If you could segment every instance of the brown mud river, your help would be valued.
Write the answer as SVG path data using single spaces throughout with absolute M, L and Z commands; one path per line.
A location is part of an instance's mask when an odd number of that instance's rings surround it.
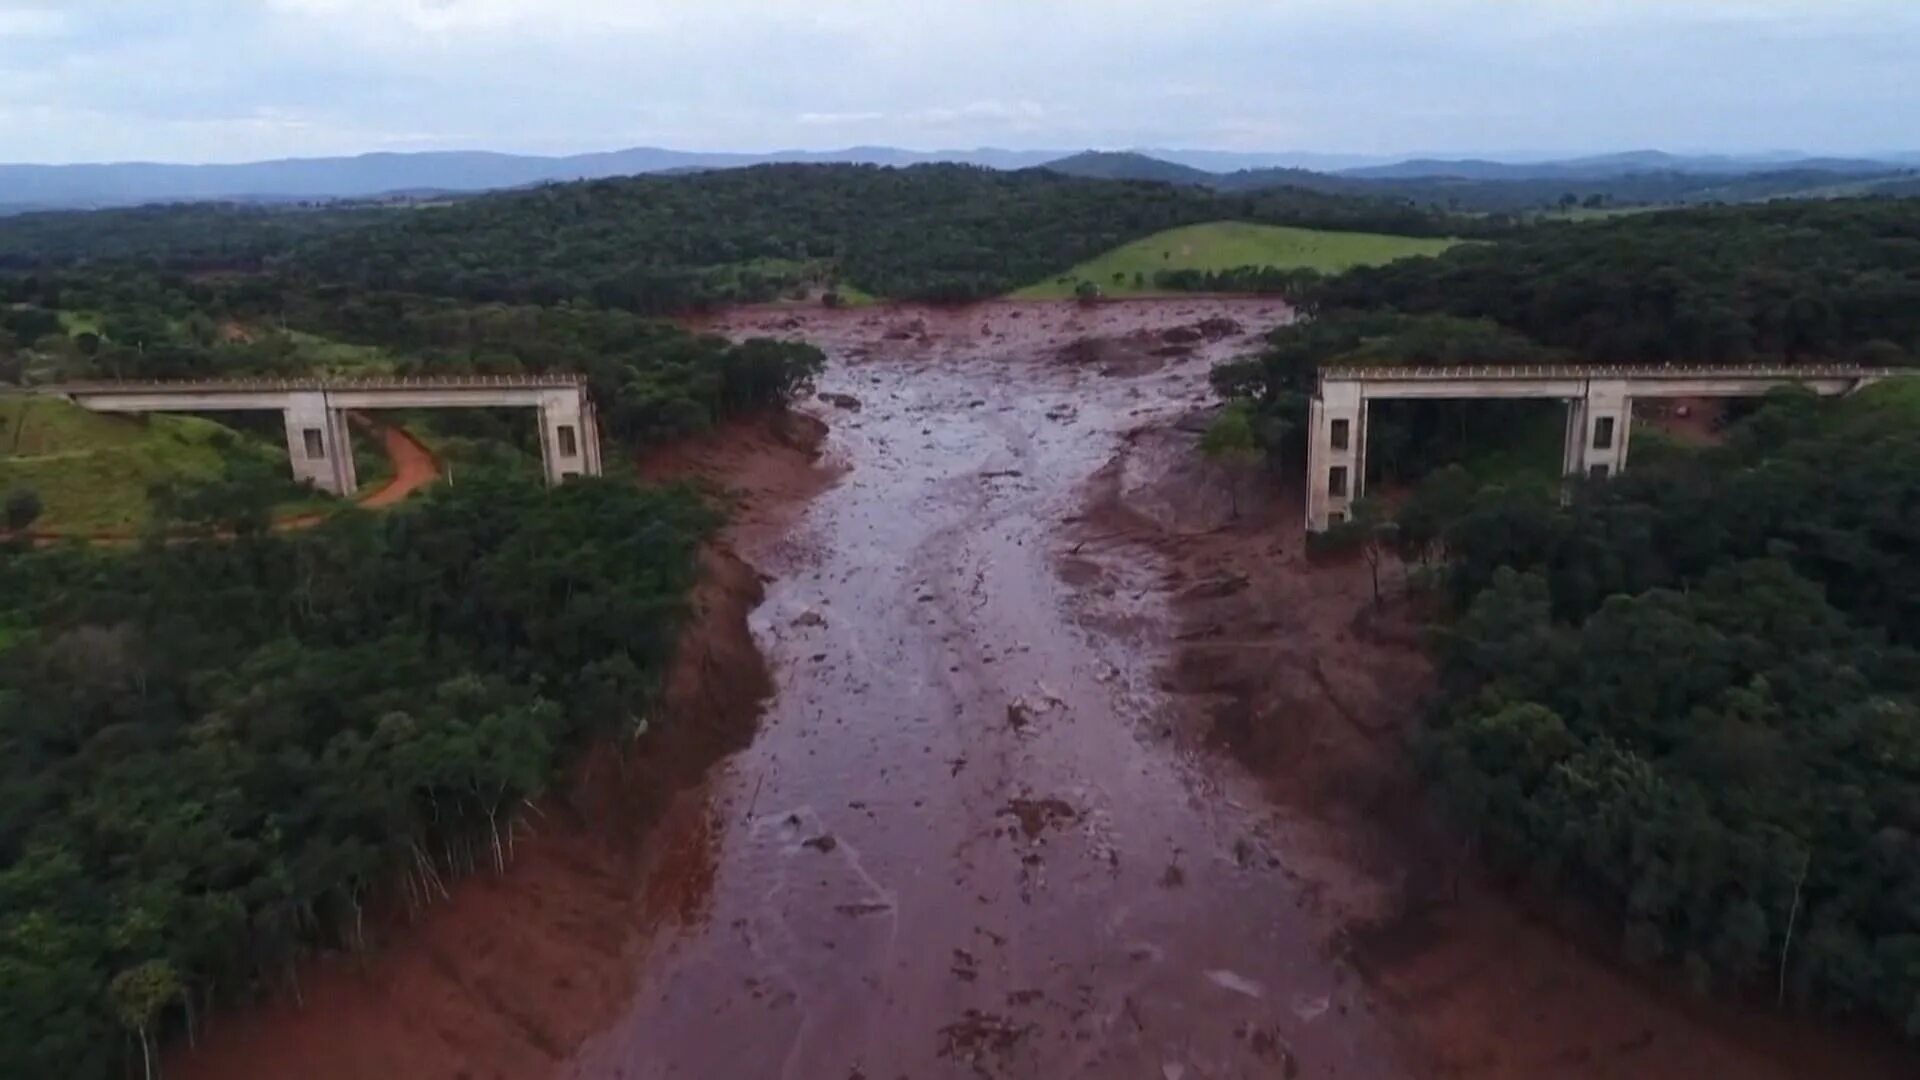
M 1149 568 L 1114 564 L 1077 589 L 1062 580 L 1063 522 L 1077 514 L 1091 476 L 1113 459 L 1125 431 L 1191 409 L 1205 388 L 1202 349 L 1158 370 L 1115 378 L 1100 358 L 996 357 L 991 336 L 975 332 L 960 342 L 938 325 L 888 356 L 838 364 L 822 384 L 849 408 L 835 409 L 829 453 L 847 471 L 784 535 L 745 555 L 775 579 L 754 621 L 780 686 L 753 746 L 728 765 L 715 793 L 728 804 L 708 917 L 651 956 L 630 1015 L 579 1053 L 572 1075 L 833 1077 L 1254 1075 L 1284 1067 L 1288 1055 L 1357 1077 L 1395 1073 L 1395 1049 L 1371 1016 L 1358 978 L 1328 957 L 1296 910 L 1297 891 L 1258 846 L 1262 812 L 1243 808 L 1151 735 L 1167 708 L 1156 686 L 1162 615 Z M 1205 351 L 1246 345 L 1237 331 Z
M 1424 670 L 1410 632 L 1353 629 L 1367 588 L 1352 567 L 1307 571 L 1290 508 L 1269 496 L 1230 515 L 1218 484 L 1192 454 L 1191 415 L 1207 405 L 1210 365 L 1249 351 L 1290 312 L 1270 300 L 1191 300 L 1098 306 L 991 304 L 963 311 L 754 309 L 718 317 L 708 330 L 814 340 L 833 360 L 806 410 L 828 425 L 818 467 L 832 476 L 810 493 L 777 447 L 713 441 L 706 471 L 740 501 L 728 543 L 766 582 L 749 622 L 775 686 L 751 742 L 674 800 L 631 865 L 607 866 L 602 845 L 538 839 L 504 881 L 475 884 L 358 970 L 309 975 L 304 1006 L 272 1005 L 168 1063 L 173 1076 L 509 1076 L 835 1080 L 1110 1077 L 1790 1076 L 1842 1060 L 1817 1034 L 1692 1003 L 1606 961 L 1481 887 L 1381 843 L 1342 792 L 1363 789 L 1411 814 L 1418 789 L 1395 787 L 1391 727 L 1413 716 Z M 1214 746 L 1221 694 L 1236 685 L 1285 702 L 1337 699 L 1340 713 L 1299 729 L 1312 753 L 1260 750 L 1254 771 Z M 1407 895 L 1445 895 L 1440 915 L 1405 918 Z M 1850 1058 L 1833 1075 L 1878 1075 Z

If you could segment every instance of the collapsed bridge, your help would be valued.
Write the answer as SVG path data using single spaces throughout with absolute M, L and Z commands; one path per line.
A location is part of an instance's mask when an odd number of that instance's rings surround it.
M 1800 386 L 1824 396 L 1844 395 L 1886 378 L 1920 373 L 1912 370 L 1841 365 L 1773 366 L 1640 366 L 1568 365 L 1560 366 L 1391 367 L 1348 366 L 1322 368 L 1309 416 L 1306 529 L 1317 533 L 1346 520 L 1365 489 L 1368 404 L 1374 399 L 1559 399 L 1568 403 L 1562 475 L 1606 479 L 1627 466 L 1634 400 L 1641 398 L 1705 398 L 1758 397 L 1785 386 Z
M 584 376 L 571 374 L 417 377 L 246 379 L 132 382 L 119 381 L 58 384 L 40 388 L 92 411 L 122 413 L 235 411 L 277 411 L 283 415 L 294 477 L 320 490 L 342 496 L 353 495 L 358 488 L 346 414 L 354 410 L 521 407 L 537 410 L 544 475 L 550 485 L 576 475 L 601 475 L 601 449 L 596 415 Z

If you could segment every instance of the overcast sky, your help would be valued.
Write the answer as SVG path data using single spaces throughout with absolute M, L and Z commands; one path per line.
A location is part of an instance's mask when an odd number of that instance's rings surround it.
M 1156 146 L 1354 152 L 1584 152 L 1629 149 L 1866 151 L 1920 148 L 1920 0 L 719 0 L 0 0 L 0 161 L 219 161 L 445 147 L 563 153 L 637 145 L 746 150 L 885 144 L 927 149 L 989 145 L 1023 148 Z

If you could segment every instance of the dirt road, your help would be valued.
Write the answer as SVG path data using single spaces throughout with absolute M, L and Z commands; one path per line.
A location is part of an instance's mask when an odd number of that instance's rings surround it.
M 434 482 L 439 477 L 439 465 L 429 450 L 412 435 L 396 425 L 365 421 L 355 413 L 354 418 L 363 431 L 372 431 L 380 437 L 384 451 L 392 463 L 394 474 L 379 490 L 358 499 L 360 505 L 371 510 L 398 504 L 420 489 Z
M 1399 1051 L 1350 969 L 1324 949 L 1256 794 L 1227 787 L 1170 745 L 1159 675 L 1166 626 L 1149 564 L 1076 560 L 1072 585 L 1060 576 L 1068 522 L 1128 428 L 1187 410 L 1203 395 L 1210 360 L 1249 346 L 1239 327 L 1220 325 L 1163 339 L 1057 352 L 1081 336 L 1127 333 L 1134 309 L 990 308 L 952 316 L 846 315 L 799 330 L 833 353 L 830 452 L 848 471 L 781 535 L 762 536 L 742 552 L 774 580 L 753 624 L 780 686 L 755 744 L 724 767 L 706 792 L 714 868 L 701 919 L 655 943 L 629 1013 L 562 1070 L 575 1077 L 1205 1077 L 1400 1074 Z M 1271 326 L 1287 313 L 1274 302 L 1195 302 L 1152 310 L 1160 330 L 1229 314 L 1246 328 Z M 723 330 L 797 332 L 772 314 Z

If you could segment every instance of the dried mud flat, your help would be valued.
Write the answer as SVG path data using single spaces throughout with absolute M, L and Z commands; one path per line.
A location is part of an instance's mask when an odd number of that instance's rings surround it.
M 1470 859 L 1428 819 L 1399 747 L 1430 679 L 1405 605 L 1373 614 L 1364 566 L 1309 566 L 1301 550 L 1296 502 L 1243 485 L 1238 519 L 1222 478 L 1193 454 L 1212 362 L 1259 348 L 1258 334 L 1292 316 L 1275 301 L 1195 299 L 1096 305 L 998 303 L 962 309 L 740 309 L 701 323 L 718 334 L 808 338 L 832 357 L 807 417 L 737 426 L 654 457 L 645 472 L 709 482 L 737 508 L 702 598 L 702 625 L 675 684 L 681 706 L 726 717 L 720 740 L 646 763 L 600 755 L 559 825 L 544 823 L 505 878 L 476 880 L 359 969 L 307 979 L 305 1010 L 283 1004 L 223 1023 L 215 1052 L 175 1056 L 172 1075 L 792 1078 L 1092 1077 L 1707 1076 L 1881 1075 L 1878 1064 L 1812 1031 L 1697 1005 L 1614 967 L 1475 877 Z M 767 676 L 776 689 L 750 742 L 666 805 L 631 806 L 632 770 L 702 763 L 745 743 Z M 820 463 L 804 449 L 828 427 Z

